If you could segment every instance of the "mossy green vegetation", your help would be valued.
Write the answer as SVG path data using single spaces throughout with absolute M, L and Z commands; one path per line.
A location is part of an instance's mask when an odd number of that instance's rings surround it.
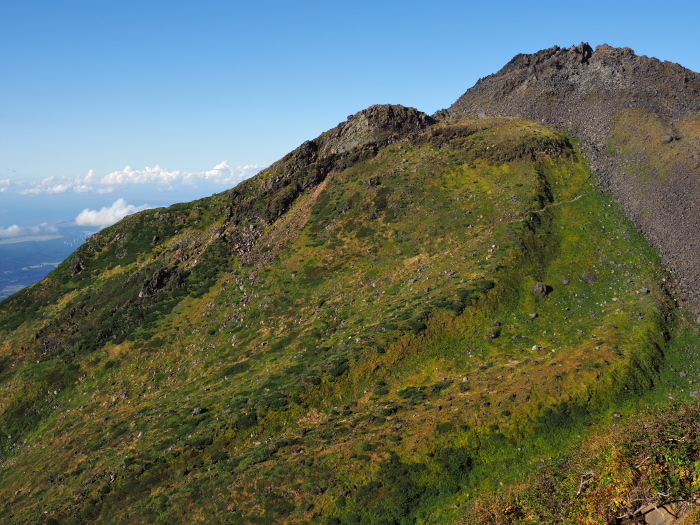
M 597 188 L 581 156 L 565 135 L 521 118 L 441 123 L 380 148 L 355 151 L 324 174 L 300 172 L 294 183 L 290 158 L 233 191 L 187 205 L 141 213 L 98 234 L 43 282 L 0 304 L 0 495 L 7 503 L 0 511 L 0 521 L 11 523 L 377 523 L 443 523 L 461 519 L 473 498 L 497 486 L 523 482 L 532 465 L 617 410 L 650 396 L 659 382 L 678 380 L 667 372 L 670 352 L 695 344 L 696 334 L 681 331 L 665 269 L 615 203 Z
M 700 517 L 696 503 L 697 494 L 700 487 L 700 445 L 698 427 L 698 403 L 684 398 L 659 402 L 658 395 L 677 397 L 683 389 L 677 384 L 658 387 L 650 395 L 642 396 L 647 405 L 641 410 L 637 404 L 624 406 L 620 413 L 610 414 L 582 438 L 572 440 L 557 453 L 539 461 L 534 471 L 518 482 L 486 492 L 466 504 L 458 521 L 463 524 L 570 523 L 602 524 L 614 522 L 630 523 L 649 522 L 663 514 L 676 516 L 685 523 L 696 523 Z

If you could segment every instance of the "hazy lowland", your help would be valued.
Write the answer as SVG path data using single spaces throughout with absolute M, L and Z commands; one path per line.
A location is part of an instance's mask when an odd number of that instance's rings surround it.
M 83 227 L 66 227 L 51 233 L 40 235 L 24 235 L 0 240 L 0 300 L 4 299 L 13 293 L 35 283 L 44 277 L 74 251 L 85 239 L 89 235 L 93 233 Z
M 681 66 L 635 55 L 631 50 L 583 45 L 517 56 L 497 73 L 479 81 L 451 107 L 432 115 L 397 105 L 371 106 L 302 145 L 256 176 L 210 198 L 136 213 L 91 237 L 43 280 L 0 303 L 0 521 L 4 523 L 314 523 L 333 524 L 494 523 L 695 523 L 700 521 L 698 314 L 700 288 L 697 237 L 700 160 L 700 75 Z
M 58 193 L 40 186 L 5 185 L 0 193 L 0 300 L 40 280 L 81 245 L 86 238 L 123 217 L 140 209 L 165 206 L 189 200 L 194 196 L 208 196 L 221 190 L 221 182 L 194 181 L 197 183 L 165 185 L 162 181 L 158 182 L 118 185 L 96 184 L 91 191 L 80 192 L 68 190 Z M 256 171 L 255 167 L 245 167 L 250 171 Z M 163 169 L 165 178 L 168 172 Z

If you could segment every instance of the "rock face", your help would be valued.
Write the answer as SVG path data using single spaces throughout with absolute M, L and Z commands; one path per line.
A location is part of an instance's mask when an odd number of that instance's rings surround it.
M 532 54 L 518 54 L 500 71 L 481 80 L 450 107 L 437 113 L 436 118 L 471 116 L 520 116 L 542 120 L 570 132 L 579 138 L 599 179 L 621 200 L 627 213 L 661 254 L 666 264 L 673 270 L 688 297 L 697 308 L 700 304 L 700 244 L 697 234 L 700 221 L 700 75 L 677 64 L 637 55 L 630 48 L 618 48 L 602 45 L 593 50 L 587 43 L 565 49 L 555 47 Z
M 335 128 L 323 134 L 315 140 L 319 146 L 319 152 L 321 156 L 346 153 L 355 148 L 370 143 L 380 146 L 392 142 L 409 133 L 422 130 L 435 123 L 433 118 L 413 108 L 404 107 L 399 105 L 374 105 L 353 115 L 349 116 L 347 121 L 340 124 Z
M 700 75 L 679 65 L 644 56 L 637 56 L 630 48 L 615 48 L 605 45 L 598 46 L 595 51 L 586 43 L 566 49 L 555 47 L 530 55 L 524 54 L 517 55 L 500 71 L 481 80 L 454 103 L 446 112 L 450 115 L 520 115 L 543 120 L 567 129 L 583 139 L 594 155 L 604 153 L 607 148 L 607 137 L 615 112 L 631 107 L 642 107 L 668 120 L 683 118 L 700 111 Z

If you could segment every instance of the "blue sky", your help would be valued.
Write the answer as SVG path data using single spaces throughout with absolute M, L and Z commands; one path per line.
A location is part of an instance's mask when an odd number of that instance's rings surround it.
M 700 70 L 699 8 L 697 2 L 572 2 L 366 1 L 342 2 L 258 0 L 254 1 L 72 1 L 0 0 L 0 188 L 22 190 L 57 188 L 56 194 L 91 188 L 104 177 L 132 166 L 132 172 L 145 173 L 146 168 L 207 181 L 205 173 L 220 169 L 210 179 L 223 189 L 256 169 L 237 170 L 238 166 L 266 166 L 303 142 L 336 125 L 349 115 L 375 103 L 398 103 L 431 113 L 449 105 L 480 78 L 498 70 L 518 52 L 530 53 L 556 44 L 565 47 L 583 42 L 632 47 L 636 52 L 680 63 L 696 71 Z M 120 197 L 118 185 L 112 187 L 114 200 Z

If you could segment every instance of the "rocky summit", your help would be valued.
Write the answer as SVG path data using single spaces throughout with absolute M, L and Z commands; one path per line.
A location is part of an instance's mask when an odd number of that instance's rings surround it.
M 698 82 L 696 73 L 621 49 L 583 45 L 515 57 L 501 72 L 482 80 L 451 107 L 433 116 L 397 105 L 373 105 L 302 145 L 253 178 L 208 199 L 137 213 L 92 237 L 46 278 L 0 302 L 0 520 L 4 524 L 166 523 L 249 524 L 364 524 L 663 523 L 700 521 L 699 347 L 696 227 Z
M 696 233 L 700 225 L 700 120 L 700 75 L 677 64 L 637 55 L 630 48 L 618 48 L 602 45 L 593 50 L 587 43 L 565 49 L 555 47 L 529 55 L 519 54 L 500 71 L 481 80 L 463 95 L 448 109 L 439 113 L 443 116 L 480 115 L 520 116 L 540 120 L 571 133 L 579 139 L 600 182 L 608 186 L 623 205 L 626 212 L 662 255 L 666 264 L 675 272 L 687 295 L 696 308 L 700 306 L 700 243 Z

